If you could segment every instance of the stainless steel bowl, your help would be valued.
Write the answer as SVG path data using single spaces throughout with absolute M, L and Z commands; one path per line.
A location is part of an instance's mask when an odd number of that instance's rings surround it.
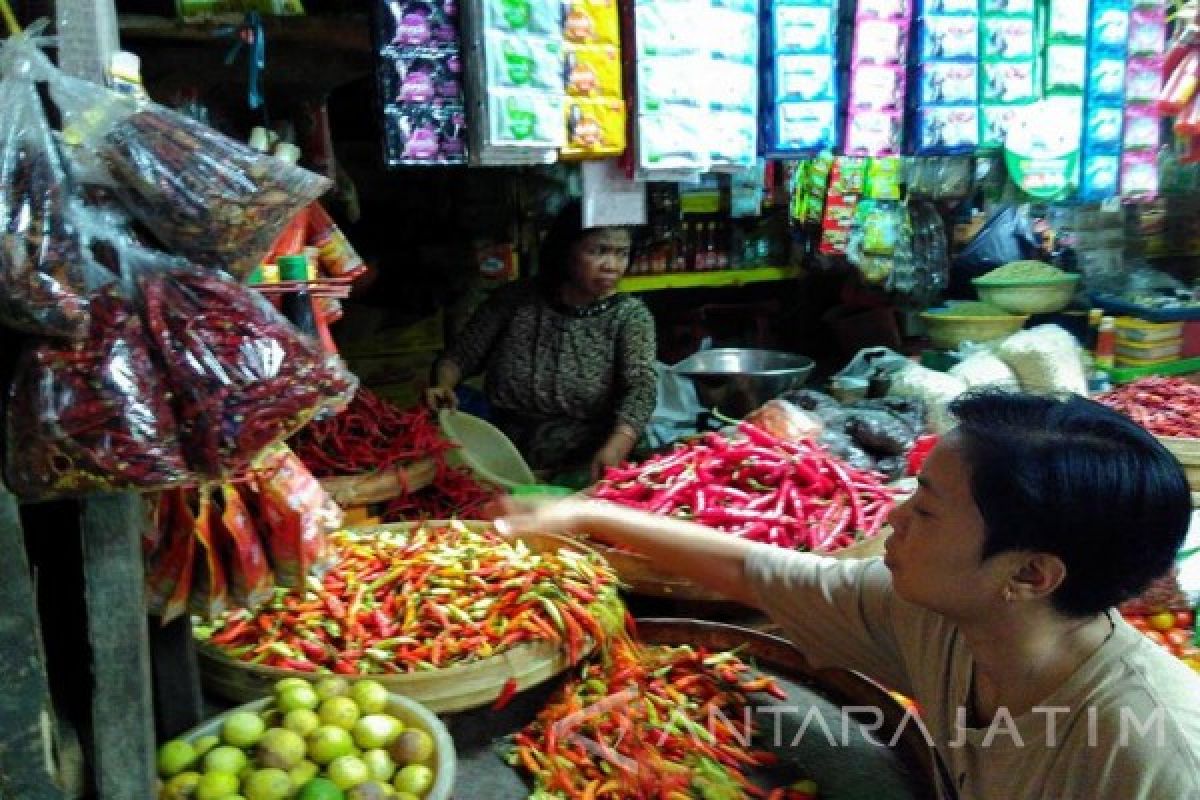
M 673 369 L 676 373 L 690 378 L 695 386 L 700 403 L 734 417 L 742 417 L 782 393 L 803 386 L 816 366 L 811 359 L 800 355 L 777 351 L 737 348 L 722 348 L 702 351 L 676 364 Z

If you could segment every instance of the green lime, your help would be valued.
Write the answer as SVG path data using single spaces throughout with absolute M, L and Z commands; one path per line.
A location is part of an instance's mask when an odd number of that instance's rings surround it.
M 339 786 L 329 779 L 317 777 L 311 780 L 303 786 L 295 796 L 295 800 L 344 800 L 346 794 Z

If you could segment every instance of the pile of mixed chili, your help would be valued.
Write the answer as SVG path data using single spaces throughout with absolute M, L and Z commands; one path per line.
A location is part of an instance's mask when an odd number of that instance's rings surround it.
M 599 557 L 562 550 L 554 554 L 533 553 L 521 542 L 512 543 L 490 530 L 474 531 L 458 523 L 440 526 L 421 526 L 411 530 L 359 529 L 335 533 L 330 537 L 338 559 L 322 577 L 310 576 L 304 589 L 280 590 L 258 614 L 242 609 L 223 614 L 210 626 L 197 626 L 197 636 L 232 659 L 305 672 L 333 672 L 341 674 L 410 673 L 467 663 L 499 654 L 525 642 L 563 644 L 572 665 L 620 624 L 623 612 L 616 598 L 616 576 Z
M 610 468 L 592 493 L 595 497 L 658 514 L 667 514 L 688 519 L 755 541 L 798 550 L 833 551 L 878 534 L 895 502 L 893 493 L 877 472 L 854 469 L 811 440 L 791 441 L 774 436 L 758 426 L 743 422 L 731 438 L 713 432 L 640 464 Z
M 610 641 L 606 659 L 587 664 L 581 675 L 564 686 L 528 727 L 516 734 L 509 762 L 529 774 L 536 788 L 530 798 L 579 798 L 593 800 L 636 797 L 687 800 L 691 798 L 768 798 L 772 800 L 814 800 L 815 788 L 808 780 L 787 788 L 764 790 L 752 782 L 746 771 L 776 764 L 775 754 L 753 746 L 754 725 L 748 713 L 751 693 L 764 692 L 783 700 L 787 695 L 773 678 L 758 676 L 732 652 L 711 654 L 689 647 L 645 646 L 624 635 Z

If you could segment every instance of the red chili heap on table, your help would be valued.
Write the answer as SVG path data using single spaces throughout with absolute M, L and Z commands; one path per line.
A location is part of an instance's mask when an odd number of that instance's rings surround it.
M 1149 377 L 1117 388 L 1098 397 L 1099 402 L 1126 415 L 1155 435 L 1160 436 L 1190 438 L 1200 438 L 1200 386 L 1178 378 Z
M 777 438 L 756 426 L 742 422 L 733 440 L 714 433 L 638 465 L 609 469 L 604 480 L 592 491 L 595 497 L 648 511 L 683 517 L 753 540 L 799 550 L 828 551 L 839 549 L 877 534 L 894 504 L 892 492 L 875 472 L 858 470 L 838 460 L 812 441 L 795 442 Z

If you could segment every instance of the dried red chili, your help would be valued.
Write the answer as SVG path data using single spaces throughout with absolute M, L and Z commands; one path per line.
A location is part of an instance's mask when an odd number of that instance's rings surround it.
M 261 153 L 177 112 L 155 107 L 135 113 L 116 126 L 106 137 L 100 154 L 120 185 L 120 193 L 126 206 L 172 250 L 196 263 L 220 267 L 241 279 L 254 270 L 288 222 L 330 186 L 328 179 Z
M 185 454 L 194 470 L 210 477 L 223 477 L 243 471 L 264 449 L 294 433 L 316 414 L 344 404 L 354 391 L 357 382 L 336 357 L 322 356 L 317 345 L 302 335 L 259 296 L 216 273 L 181 271 L 149 273 L 141 278 L 148 327 L 176 394 L 176 410 Z
M 153 360 L 144 326 L 113 284 L 94 294 L 89 307 L 91 320 L 86 340 L 73 343 L 44 342 L 32 348 L 22 360 L 13 383 L 7 417 L 8 436 L 7 475 L 14 491 L 32 497 L 134 488 L 161 488 L 181 483 L 189 477 L 168 395 Z

